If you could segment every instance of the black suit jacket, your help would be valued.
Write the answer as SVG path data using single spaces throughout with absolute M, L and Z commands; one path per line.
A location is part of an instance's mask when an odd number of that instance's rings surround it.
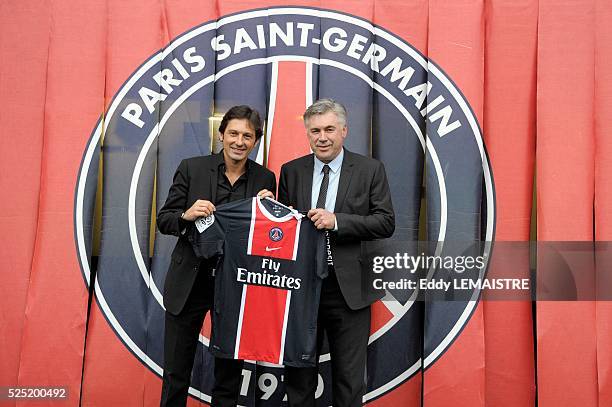
M 176 171 L 165 203 L 159 211 L 157 218 L 157 225 L 161 233 L 178 236 L 178 240 L 171 257 L 171 261 L 164 285 L 164 305 L 167 311 L 175 315 L 181 312 L 185 304 L 194 282 L 201 262 L 196 256 L 187 238 L 188 233 L 180 234 L 186 227 L 194 227 L 192 222 L 186 222 L 181 219 L 181 214 L 193 205 L 195 201 L 199 199 L 208 200 L 215 204 L 219 166 L 223 161 L 223 153 L 214 155 L 196 157 L 183 160 Z M 255 196 L 261 189 L 268 189 L 274 193 L 276 189 L 276 179 L 275 174 L 249 159 L 247 174 L 247 197 Z
M 377 160 L 353 153 L 345 149 L 334 212 L 337 218 L 338 232 L 330 232 L 331 248 L 337 279 L 345 300 L 351 309 L 359 309 L 367 306 L 376 300 L 382 298 L 383 293 L 373 289 L 369 275 L 363 275 L 361 268 L 361 246 L 363 241 L 389 237 L 393 234 L 395 227 L 395 218 L 387 179 L 383 164 Z M 278 200 L 299 210 L 311 209 L 312 186 L 314 162 L 314 155 L 310 154 L 282 165 L 279 185 Z

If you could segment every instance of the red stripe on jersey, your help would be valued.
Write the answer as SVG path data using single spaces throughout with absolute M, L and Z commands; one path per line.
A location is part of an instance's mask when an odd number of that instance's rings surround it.
M 264 214 L 265 209 L 259 205 L 256 198 L 254 198 L 254 210 L 255 216 L 251 221 L 251 232 L 249 238 L 249 244 L 247 254 L 259 256 L 290 260 L 295 260 L 297 253 L 297 247 L 299 239 L 299 220 L 291 215 L 277 220 L 269 219 L 274 216 Z
M 246 295 L 241 309 L 242 317 L 242 324 L 238 333 L 239 341 L 239 348 L 237 354 L 238 359 L 256 360 L 279 364 L 282 363 L 284 333 L 288 308 L 287 304 L 289 292 L 286 290 L 263 286 L 245 285 Z

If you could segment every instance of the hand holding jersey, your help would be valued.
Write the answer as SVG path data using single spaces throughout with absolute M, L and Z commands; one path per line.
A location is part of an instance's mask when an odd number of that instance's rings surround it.
M 307 215 L 311 220 L 314 224 L 317 229 L 321 229 L 334 230 L 336 223 L 336 217 L 334 213 L 320 208 L 316 208 L 308 211 Z
M 215 211 L 215 206 L 210 201 L 206 200 L 199 200 L 201 199 L 195 201 L 193 205 L 186 211 L 181 215 L 181 218 L 186 221 L 194 221 L 200 217 L 207 217 Z
M 260 199 L 267 198 L 274 198 L 274 196 L 273 192 L 266 189 L 262 189 L 264 190 L 259 191 L 257 195 L 257 197 L 262 198 Z

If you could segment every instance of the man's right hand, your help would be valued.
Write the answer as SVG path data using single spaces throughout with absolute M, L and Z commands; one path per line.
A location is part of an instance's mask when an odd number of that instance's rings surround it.
M 187 221 L 193 221 L 200 217 L 206 217 L 212 214 L 215 210 L 215 206 L 210 201 L 206 200 L 198 200 L 183 214 L 182 218 Z

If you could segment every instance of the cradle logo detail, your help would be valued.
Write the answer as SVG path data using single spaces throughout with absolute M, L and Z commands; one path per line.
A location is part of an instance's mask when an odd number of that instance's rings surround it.
M 283 237 L 283 230 L 278 227 L 272 227 L 269 232 L 269 236 L 272 241 L 276 242 L 280 241 Z
M 130 351 L 158 375 L 163 373 L 163 284 L 175 238 L 156 234 L 154 255 L 148 254 L 149 219 L 141 214 L 151 213 L 152 186 L 157 179 L 157 208 L 162 204 L 179 160 L 205 151 L 212 136 L 208 121 L 217 100 L 225 95 L 236 104 L 243 103 L 257 91 L 261 100 L 274 100 L 277 67 L 285 62 L 304 63 L 306 71 L 305 92 L 312 99 L 329 95 L 324 87 L 342 85 L 342 100 L 356 100 L 351 92 L 366 88 L 376 96 L 377 109 L 386 113 L 375 135 L 380 146 L 399 133 L 428 166 L 429 240 L 437 241 L 436 255 L 453 255 L 443 242 L 457 237 L 457 232 L 475 229 L 462 215 L 468 207 L 482 212 L 482 238 L 493 241 L 495 203 L 492 177 L 477 120 L 460 91 L 439 67 L 397 36 L 366 21 L 338 12 L 306 8 L 274 8 L 235 14 L 194 28 L 180 36 L 136 70 L 115 96 L 104 119 L 98 123 L 85 152 L 77 186 L 75 204 L 75 233 L 84 277 L 90 285 L 85 214 L 97 181 L 96 151 L 104 134 L 105 156 L 105 196 L 103 202 L 102 244 L 95 284 L 96 297 L 111 326 Z M 415 294 L 403 299 L 398 293 L 388 293 L 383 304 L 391 315 L 372 331 L 368 351 L 378 371 L 370 372 L 366 401 L 382 396 L 413 376 L 420 369 L 429 367 L 452 343 L 470 317 L 479 297 L 476 290 L 472 301 L 456 302 L 444 307 L 438 320 L 434 315 L 441 310 L 431 309 L 424 340 L 425 357 L 421 356 L 420 338 L 408 336 L 416 317 Z M 280 387 L 282 370 L 273 366 L 264 366 L 276 388 L 260 385 L 268 381 L 251 379 L 253 365 L 246 365 L 241 395 L 245 397 L 258 385 L 263 404 L 279 405 L 284 395 Z M 405 167 L 405 160 L 381 157 L 389 174 L 402 173 L 402 177 L 389 179 L 392 192 L 406 189 L 405 182 L 419 166 Z M 210 402 L 210 378 L 192 382 L 190 395 Z M 205 351 L 195 371 L 208 372 L 213 358 Z M 316 396 L 329 400 L 330 388 L 329 377 L 325 377 Z M 358 128 L 358 118 L 351 118 L 351 135 L 371 130 Z M 282 239 L 282 230 L 273 227 L 268 234 L 274 242 Z M 215 218 L 202 219 L 199 228 L 209 228 Z M 330 357 L 327 353 L 319 357 L 323 372 Z M 253 81 L 255 74 L 265 75 L 262 81 Z M 208 346 L 208 338 L 201 336 L 201 346 Z M 484 196 L 474 197 L 470 191 L 482 191 Z M 265 117 L 273 117 L 271 104 Z M 183 261 L 179 252 L 173 260 Z M 136 322 L 146 320 L 145 326 Z

